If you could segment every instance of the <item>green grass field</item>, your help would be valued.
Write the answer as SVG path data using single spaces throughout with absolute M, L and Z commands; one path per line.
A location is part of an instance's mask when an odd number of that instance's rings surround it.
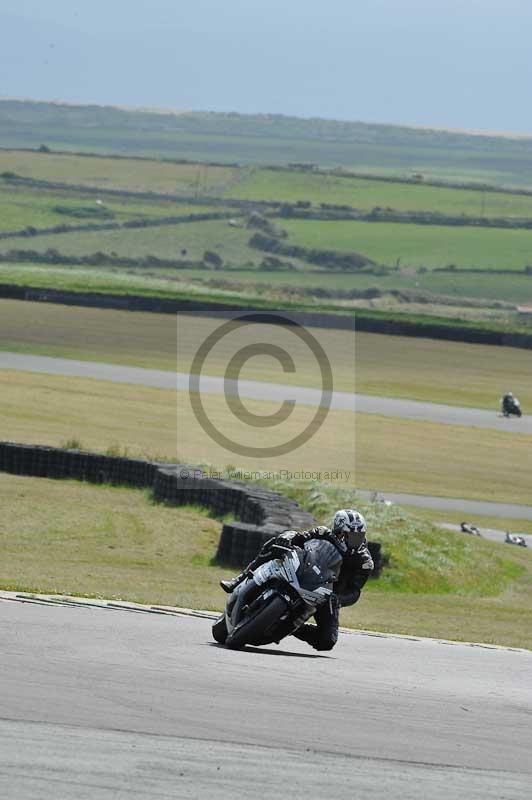
M 522 270 L 527 265 L 532 265 L 532 230 L 518 230 L 484 229 L 461 227 L 412 225 L 392 223 L 377 223 L 342 221 L 313 223 L 312 221 L 284 220 L 283 227 L 288 231 L 291 243 L 309 248 L 328 249 L 359 252 L 382 264 L 394 266 L 399 262 L 401 267 L 441 267 L 453 264 L 457 266 Z
M 387 275 L 329 273 L 292 258 L 297 272 L 255 271 L 265 255 L 247 246 L 253 229 L 231 227 L 227 222 L 204 222 L 157 228 L 8 239 L 0 243 L 0 253 L 19 248 L 43 251 L 52 248 L 73 256 L 99 251 L 134 257 L 152 254 L 165 258 L 200 260 L 206 249 L 218 251 L 227 265 L 239 267 L 237 272 L 176 271 L 107 268 L 77 269 L 0 264 L 0 280 L 58 288 L 167 293 L 203 292 L 310 303 L 324 302 L 319 293 L 375 288 L 381 291 L 425 292 L 420 301 L 404 296 L 371 301 L 331 297 L 328 302 L 417 311 L 419 302 L 428 303 L 427 311 L 449 316 L 493 317 L 493 310 L 461 310 L 461 298 L 514 303 L 532 302 L 532 279 L 521 270 L 532 261 L 532 231 L 446 227 L 401 224 L 281 220 L 290 235 L 290 241 L 310 247 L 363 251 L 379 262 L 403 267 Z M 256 198 L 297 201 L 304 194 L 315 202 L 347 202 L 367 208 L 376 206 L 453 213 L 529 215 L 532 199 L 525 196 L 357 179 L 309 172 L 165 163 L 126 158 L 106 158 L 0 151 L 0 168 L 35 177 L 87 183 L 94 186 L 187 193 L 207 199 L 209 194 Z M 4 186 L 0 190 L 0 227 L 7 229 L 80 222 L 73 217 L 56 214 L 52 208 L 59 203 L 73 208 L 94 204 L 95 197 Z M 114 200 L 104 202 L 119 221 L 138 216 L 197 213 L 211 208 L 155 201 Z M 430 272 L 433 266 L 452 264 L 486 268 L 510 268 L 516 275 Z M 429 267 L 429 273 L 417 273 L 419 267 Z M 232 287 L 217 283 L 228 280 Z
M 513 304 L 532 305 L 532 277 L 523 273 L 503 274 L 491 273 L 473 274 L 429 272 L 422 274 L 404 272 L 387 276 L 329 273 L 324 271 L 268 272 L 255 270 L 216 271 L 202 269 L 93 267 L 73 265 L 52 265 L 1 262 L 0 267 L 0 282 L 77 291 L 106 291 L 118 294 L 128 293 L 167 296 L 199 294 L 241 299 L 245 297 L 255 301 L 266 300 L 303 303 L 307 305 L 346 307 L 388 308 L 462 318 L 488 319 L 494 317 L 506 319 L 510 313 L 513 322 L 524 325 L 526 320 L 516 316 Z M 342 294 L 353 290 L 359 292 L 374 288 L 385 296 L 371 300 L 352 299 Z M 463 303 L 463 299 L 476 301 L 471 309 Z M 505 308 L 504 304 L 510 304 L 511 309 Z M 398 297 L 392 292 L 401 292 Z
M 136 159 L 120 158 L 90 158 L 73 155 L 67 155 L 15 151 L 0 151 L 0 173 L 7 171 L 25 177 L 54 182 L 92 186 L 133 191 L 151 191 L 172 194 L 188 195 L 221 194 L 239 178 L 241 171 L 228 167 L 207 167 L 201 164 L 175 164 L 154 160 L 145 161 Z
M 283 225 L 290 235 L 289 242 L 311 248 L 361 252 L 378 262 L 392 267 L 399 262 L 401 269 L 423 267 L 432 268 L 454 264 L 461 267 L 521 270 L 532 262 L 532 231 L 517 230 L 513 231 L 390 224 L 386 223 L 283 221 Z M 31 249 L 41 253 L 52 247 L 67 256 L 79 256 L 98 251 L 136 258 L 151 255 L 166 259 L 201 261 L 205 250 L 215 250 L 229 266 L 247 266 L 254 268 L 261 262 L 265 254 L 247 246 L 252 232 L 248 228 L 233 227 L 225 220 L 166 225 L 154 228 L 68 233 L 19 238 L 15 237 L 0 241 L 0 253 L 7 254 L 10 250 Z M 313 271 L 310 276 L 292 272 L 273 274 L 272 280 L 281 285 L 280 281 L 289 281 L 291 285 L 334 287 L 364 283 L 374 286 L 425 288 L 429 291 L 453 294 L 462 285 L 472 297 L 496 295 L 493 300 L 519 296 L 518 285 L 526 285 L 527 276 L 517 275 L 517 284 L 513 284 L 514 277 L 505 275 L 491 280 L 495 288 L 489 289 L 490 276 L 484 273 L 478 278 L 470 274 L 456 276 L 451 273 L 439 273 L 437 277 L 409 274 L 405 282 L 401 273 L 384 276 L 331 276 Z M 198 213 L 209 208 L 179 207 L 166 212 L 178 214 Z M 260 271 L 255 277 L 256 283 L 269 282 L 272 273 Z M 219 272 L 218 277 L 241 279 L 239 274 Z M 295 259 L 288 260 L 307 271 L 310 267 Z M 123 210 L 125 215 L 138 216 L 139 212 Z M 509 283 L 509 290 L 501 289 L 501 297 L 497 290 Z M 60 221 L 75 224 L 71 217 Z M 27 225 L 31 216 L 27 213 L 24 221 Z
M 92 196 L 79 195 L 73 199 L 70 193 L 42 191 L 20 187 L 5 186 L 0 183 L 0 231 L 14 231 L 31 226 L 37 228 L 61 225 L 79 225 L 91 223 L 122 222 L 131 219 L 164 217 L 200 213 L 207 210 L 212 211 L 213 207 L 178 204 L 167 202 L 141 202 L 125 198 L 99 199 Z M 90 216 L 91 211 L 109 211 L 109 216 Z M 88 212 L 86 217 L 77 218 L 74 213 L 80 210 Z M 60 213 L 55 208 L 69 209 L 72 213 Z M 26 239 L 27 247 L 31 248 L 30 239 Z
M 247 246 L 252 233 L 249 229 L 230 226 L 227 220 L 168 225 L 152 228 L 86 232 L 72 234 L 68 233 L 22 238 L 15 237 L 0 241 L 0 252 L 5 253 L 13 249 L 30 249 L 41 252 L 53 247 L 62 254 L 76 256 L 97 252 L 114 253 L 118 255 L 137 258 L 152 254 L 163 259 L 201 261 L 206 250 L 215 250 L 228 264 L 256 264 L 262 261 L 264 254 Z M 201 209 L 177 206 L 168 214 L 200 213 Z
M 169 157 L 246 164 L 280 164 L 303 162 L 332 167 L 340 165 L 360 171 L 409 175 L 415 173 L 452 179 L 461 178 L 512 185 L 530 185 L 532 150 L 530 139 L 517 139 L 353 122 L 317 119 L 310 120 L 278 115 L 243 115 L 228 113 L 191 112 L 175 114 L 142 112 L 108 107 L 77 107 L 55 104 L 4 100 L 0 105 L 0 144 L 12 147 L 38 147 L 44 143 L 57 149 Z
M 393 208 L 402 211 L 431 211 L 448 214 L 464 214 L 470 216 L 503 217 L 532 217 L 532 197 L 492 192 L 488 190 L 459 189 L 389 182 L 323 173 L 304 172 L 295 170 L 283 171 L 249 167 L 218 167 L 201 164 L 172 164 L 154 160 L 91 158 L 74 155 L 5 151 L 0 151 L 0 172 L 8 171 L 26 177 L 49 181 L 134 191 L 148 191 L 195 196 L 224 196 L 231 198 L 287 202 L 310 201 L 314 204 L 326 203 L 351 205 L 356 208 L 370 210 L 376 206 Z
M 2 549 L 0 589 L 74 595 L 221 610 L 225 599 L 217 581 L 233 573 L 213 563 L 222 523 L 209 518 L 203 510 L 188 507 L 174 508 L 152 503 L 148 492 L 112 487 L 0 474 L 0 545 Z M 529 553 L 435 529 L 421 518 L 398 509 L 363 506 L 374 539 L 381 541 L 389 562 L 381 578 L 368 584 L 358 605 L 341 611 L 340 624 L 361 628 L 531 648 L 530 619 L 532 607 L 532 559 Z M 319 521 L 328 521 L 329 510 Z
M 356 208 L 370 210 L 377 206 L 404 211 L 431 211 L 443 214 L 494 217 L 532 217 L 532 197 L 497 193 L 483 190 L 469 190 L 389 182 L 321 173 L 256 169 L 243 176 L 224 194 L 231 197 L 256 200 L 270 200 L 287 202 L 310 201 L 316 205 L 323 203 L 349 205 Z

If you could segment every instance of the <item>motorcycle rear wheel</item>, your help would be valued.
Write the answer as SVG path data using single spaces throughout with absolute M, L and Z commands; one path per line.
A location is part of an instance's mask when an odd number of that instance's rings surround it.
M 276 596 L 264 607 L 247 619 L 244 620 L 226 639 L 225 644 L 230 649 L 238 649 L 242 648 L 247 644 L 258 644 L 260 641 L 268 638 L 267 633 L 286 611 L 287 607 L 287 603 L 283 598 Z

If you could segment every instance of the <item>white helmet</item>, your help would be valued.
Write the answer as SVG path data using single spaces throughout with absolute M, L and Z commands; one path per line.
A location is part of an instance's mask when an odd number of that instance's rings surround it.
M 366 521 L 360 512 L 352 508 L 342 508 L 334 514 L 333 525 L 333 532 L 338 536 L 344 537 L 351 533 L 358 534 L 357 538 L 362 542 L 366 533 Z

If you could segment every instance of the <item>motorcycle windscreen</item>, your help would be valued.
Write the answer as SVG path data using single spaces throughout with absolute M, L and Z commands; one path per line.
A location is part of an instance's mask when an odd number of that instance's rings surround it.
M 326 540 L 312 539 L 306 542 L 303 549 L 304 553 L 297 574 L 301 587 L 313 592 L 321 586 L 328 586 L 332 589 L 332 584 L 337 580 L 342 562 L 342 556 L 334 545 Z

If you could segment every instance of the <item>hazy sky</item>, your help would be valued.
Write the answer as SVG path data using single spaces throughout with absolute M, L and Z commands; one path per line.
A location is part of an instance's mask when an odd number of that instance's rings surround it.
M 368 121 L 532 133 L 532 0 L 155 0 L 141 4 L 130 0 L 0 0 L 0 96 L 7 96 L 182 109 L 277 113 Z

